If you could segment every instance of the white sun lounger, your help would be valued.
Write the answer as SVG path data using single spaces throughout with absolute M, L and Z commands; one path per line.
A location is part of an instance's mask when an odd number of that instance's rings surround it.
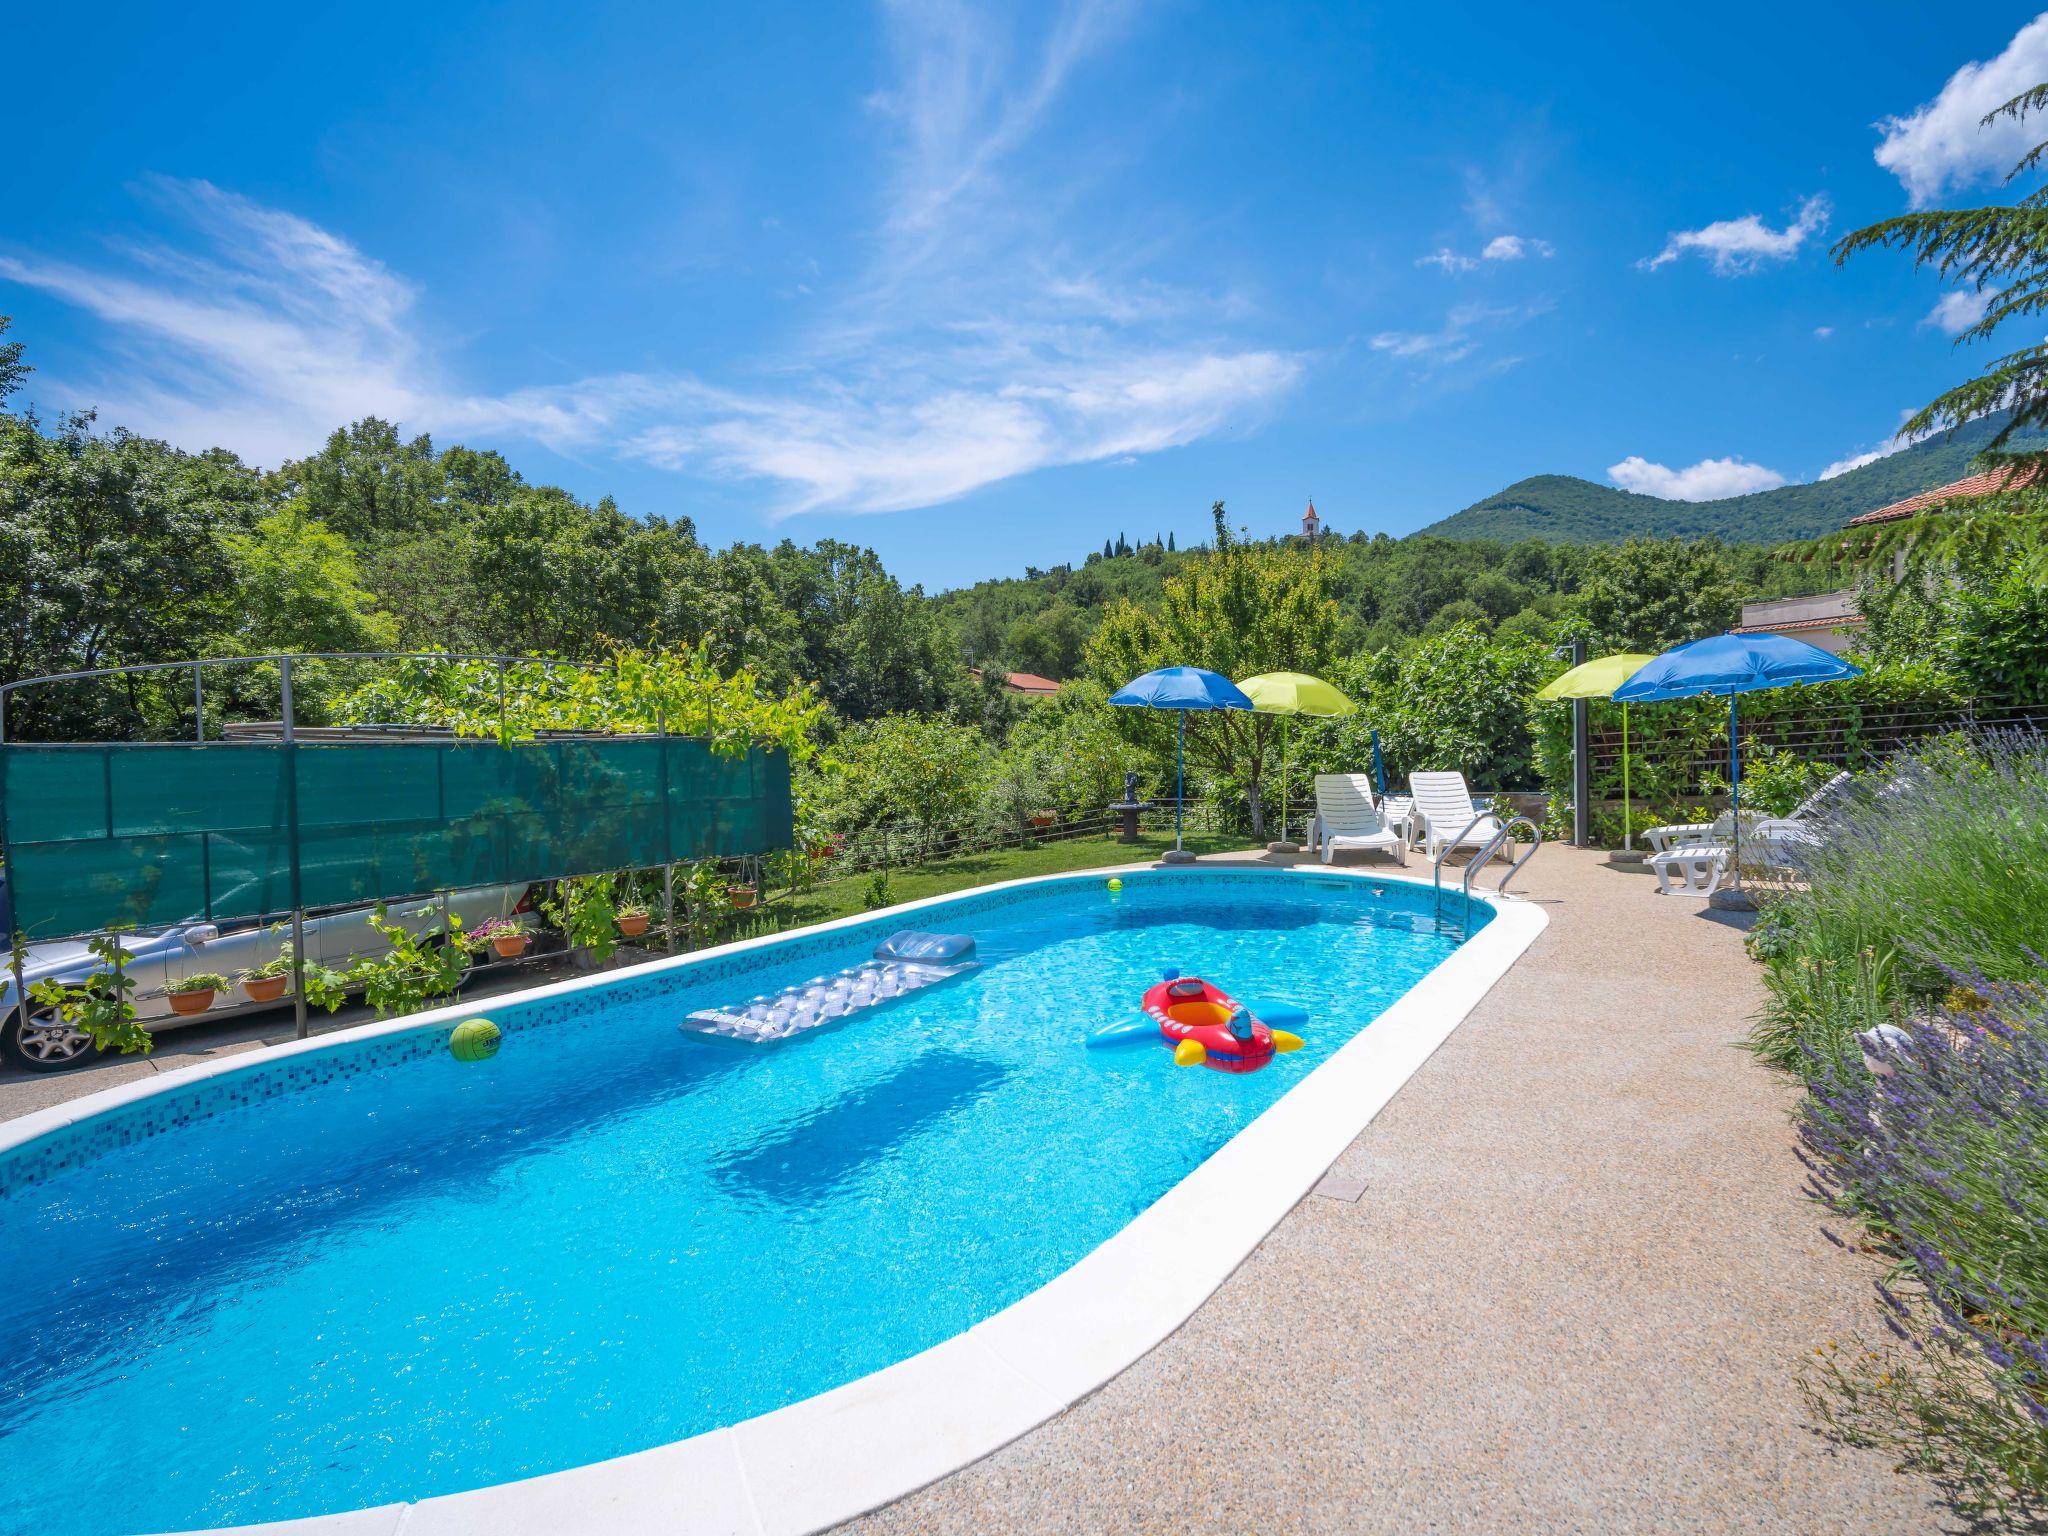
M 1424 851 L 1434 860 L 1440 853 L 1457 848 L 1481 849 L 1501 831 L 1502 823 L 1490 813 L 1474 820 L 1477 812 L 1461 772 L 1414 772 L 1409 779 L 1415 811 L 1422 818 Z
M 1684 843 L 1651 854 L 1646 861 L 1658 876 L 1660 894 L 1681 894 L 1708 897 L 1719 889 L 1727 874 L 1731 850 L 1727 844 L 1702 843 Z
M 1395 826 L 1381 807 L 1374 804 L 1369 783 L 1363 775 L 1325 774 L 1314 777 L 1317 811 L 1313 840 L 1320 846 L 1322 862 L 1331 864 L 1335 852 L 1344 847 L 1389 853 L 1405 865 L 1409 841 L 1404 827 Z

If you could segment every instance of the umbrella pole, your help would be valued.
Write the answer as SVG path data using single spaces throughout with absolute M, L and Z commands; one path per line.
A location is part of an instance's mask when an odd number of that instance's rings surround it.
M 1632 850 L 1632 815 L 1630 789 L 1629 741 L 1628 722 L 1628 705 L 1624 701 L 1622 713 L 1622 760 L 1624 787 L 1624 815 L 1625 849 Z
M 1738 710 L 1738 695 L 1731 690 L 1729 723 L 1731 736 L 1730 756 L 1731 807 L 1733 836 L 1731 858 L 1731 886 L 1739 888 L 1741 879 L 1740 858 L 1739 742 Z
M 1176 798 L 1176 835 L 1175 851 L 1178 855 L 1182 850 L 1184 795 L 1184 740 L 1186 711 L 1177 711 Z
M 1283 795 L 1280 840 L 1283 844 L 1289 842 L 1289 788 L 1288 779 L 1290 736 L 1288 721 L 1283 717 L 1282 766 L 1282 779 Z

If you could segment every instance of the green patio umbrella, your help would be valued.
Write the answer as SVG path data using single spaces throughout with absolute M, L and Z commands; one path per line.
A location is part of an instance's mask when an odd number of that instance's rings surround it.
M 1300 848 L 1288 839 L 1287 756 L 1288 736 L 1284 716 L 1305 715 L 1316 717 L 1333 717 L 1353 714 L 1358 706 L 1336 686 L 1310 675 L 1279 671 L 1240 680 L 1237 686 L 1252 702 L 1254 711 L 1283 717 L 1283 802 L 1280 840 L 1268 845 L 1271 852 L 1296 853 Z
M 1535 695 L 1541 701 L 1608 698 L 1638 670 L 1655 658 L 1645 654 L 1623 653 L 1587 661 L 1563 674 Z M 1625 847 L 1632 849 L 1632 818 L 1628 737 L 1628 704 L 1622 704 L 1622 763 L 1623 771 Z

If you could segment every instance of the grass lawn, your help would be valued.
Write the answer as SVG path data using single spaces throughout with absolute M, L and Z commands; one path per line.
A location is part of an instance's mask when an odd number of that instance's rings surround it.
M 969 854 L 890 872 L 890 895 L 894 904 L 1018 878 L 1155 860 L 1174 845 L 1171 833 L 1144 833 L 1136 844 L 1123 844 L 1112 834 Z M 805 926 L 865 911 L 870 876 L 863 874 L 820 883 L 812 892 L 776 899 L 787 926 Z M 1183 844 L 1192 853 L 1207 854 L 1254 847 L 1249 839 L 1230 835 L 1190 832 Z

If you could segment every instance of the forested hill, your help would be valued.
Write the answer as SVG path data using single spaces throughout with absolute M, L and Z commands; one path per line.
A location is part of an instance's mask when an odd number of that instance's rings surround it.
M 1608 542 L 1634 536 L 1717 537 L 1729 542 L 1770 543 L 1811 538 L 1837 529 L 1854 516 L 1962 477 L 1997 429 L 1997 422 L 1984 420 L 1829 479 L 1714 501 L 1686 502 L 1633 493 L 1570 476 L 1542 475 L 1525 479 L 1420 531 L 1450 538 L 1512 541 L 1529 538 L 1572 543 Z

